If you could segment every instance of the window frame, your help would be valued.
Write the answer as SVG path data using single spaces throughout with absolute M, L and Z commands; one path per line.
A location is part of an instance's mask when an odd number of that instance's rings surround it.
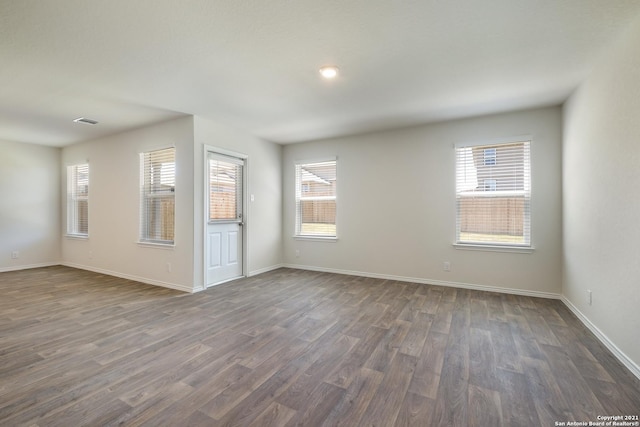
M 176 194 L 177 162 L 177 151 L 175 146 L 167 146 L 169 147 L 149 149 L 139 153 L 140 167 L 139 196 L 140 210 L 138 243 L 143 246 L 171 247 L 175 246 L 175 240 L 176 222 L 175 218 L 176 210 Z M 148 191 L 147 182 L 146 155 L 172 149 L 173 153 L 173 186 L 168 192 L 158 192 Z M 149 230 L 151 225 L 147 220 L 148 217 L 147 212 L 148 207 L 147 200 L 169 200 L 173 200 L 173 220 L 171 224 L 171 231 L 174 239 L 160 239 L 150 236 Z
M 67 166 L 67 206 L 66 217 L 67 223 L 65 236 L 74 238 L 87 239 L 89 236 L 89 205 L 90 183 L 90 172 L 89 161 Z M 78 175 L 81 173 L 80 168 L 86 168 L 86 195 L 79 195 Z M 79 231 L 82 227 L 80 211 L 80 202 L 86 202 L 86 232 Z
M 309 240 L 334 242 L 338 240 L 338 173 L 338 157 L 330 157 L 328 158 L 305 160 L 296 160 L 294 163 L 294 204 L 295 208 L 294 217 L 294 239 L 301 240 Z M 334 222 L 335 230 L 335 234 L 306 234 L 302 233 L 302 229 L 300 209 L 301 203 L 304 199 L 309 200 L 334 200 L 335 204 L 335 218 Z M 312 165 L 326 163 L 330 163 L 334 162 L 335 176 L 335 187 L 333 196 L 302 197 L 303 191 L 303 183 L 297 179 L 299 178 L 298 168 L 307 165 Z
M 247 160 L 248 159 L 225 154 L 215 151 L 206 151 L 206 167 L 205 171 L 206 191 L 206 222 L 210 224 L 218 223 L 237 222 L 243 223 L 245 219 L 244 217 L 245 193 L 245 172 Z M 211 200 L 212 194 L 217 192 L 212 191 L 211 172 L 211 161 L 222 162 L 228 165 L 235 165 L 235 174 L 236 172 L 234 191 L 233 193 L 235 202 L 234 210 L 235 216 L 232 218 L 212 218 Z M 236 196 L 239 192 L 241 197 Z
M 454 166 L 455 232 L 453 246 L 457 249 L 481 250 L 485 251 L 529 253 L 535 251 L 532 235 L 532 198 L 533 162 L 532 155 L 534 143 L 531 134 L 521 136 L 454 144 Z M 492 154 L 488 157 L 496 160 L 486 165 L 486 149 L 502 145 L 508 145 L 522 143 L 526 147 L 523 153 L 523 191 L 501 190 L 497 184 L 495 190 L 485 191 L 486 195 L 474 194 L 480 197 L 505 197 L 509 195 L 524 196 L 523 227 L 523 243 L 492 241 L 460 240 L 461 229 L 459 196 L 466 192 L 458 190 L 458 170 L 459 166 L 458 159 L 458 150 L 466 148 L 483 148 L 483 157 L 480 165 L 491 167 L 496 166 L 499 160 L 498 149 L 494 158 Z M 486 185 L 491 178 L 482 180 L 482 187 Z

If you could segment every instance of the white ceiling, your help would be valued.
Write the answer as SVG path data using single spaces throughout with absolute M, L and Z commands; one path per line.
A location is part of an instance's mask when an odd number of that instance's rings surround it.
M 588 73 L 590 65 L 612 43 L 621 30 L 640 14 L 640 0 L 195 0 L 0 0 L 0 139 L 61 146 L 188 114 L 200 115 L 239 128 L 266 140 L 287 143 L 462 117 L 561 103 Z M 316 70 L 325 64 L 336 64 L 342 72 L 335 81 L 323 81 Z M 100 121 L 95 127 L 72 123 L 80 115 Z

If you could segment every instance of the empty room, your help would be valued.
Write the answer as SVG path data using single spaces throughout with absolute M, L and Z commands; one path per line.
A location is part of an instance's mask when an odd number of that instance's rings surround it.
M 263 1 L 252 0 L 0 1 L 0 426 L 640 426 L 640 196 L 640 0 L 425 0 Z

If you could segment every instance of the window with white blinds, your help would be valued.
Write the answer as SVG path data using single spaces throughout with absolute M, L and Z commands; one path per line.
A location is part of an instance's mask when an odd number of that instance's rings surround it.
M 455 149 L 456 153 L 456 242 L 460 244 L 511 246 L 530 247 L 531 209 L 531 186 L 530 141 L 518 141 L 506 143 L 481 145 L 457 145 Z
M 221 155 L 209 153 L 208 158 L 209 172 L 209 221 L 226 221 L 233 220 L 242 221 L 243 181 L 243 160 Z
M 335 160 L 312 163 L 300 163 L 295 165 L 296 224 L 295 235 L 301 237 L 336 237 L 336 202 L 337 164 Z
M 84 237 L 88 237 L 89 219 L 89 164 L 79 164 L 73 165 L 67 167 L 67 235 Z
M 141 170 L 140 189 L 141 208 L 140 229 L 140 241 L 144 243 L 169 244 L 174 244 L 175 212 L 175 147 L 159 150 L 140 153 L 140 166 Z

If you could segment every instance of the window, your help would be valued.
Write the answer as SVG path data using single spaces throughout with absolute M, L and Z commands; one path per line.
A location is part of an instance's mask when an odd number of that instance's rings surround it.
M 456 244 L 520 246 L 530 247 L 530 207 L 531 189 L 530 166 L 530 141 L 521 141 L 487 145 L 456 145 Z
M 89 222 L 88 218 L 89 172 L 89 164 L 79 164 L 67 167 L 67 235 L 87 237 Z
M 141 178 L 140 182 L 141 192 L 141 207 L 140 238 L 141 242 L 164 244 L 174 244 L 175 206 L 175 148 L 169 148 L 155 151 L 140 153 L 141 171 Z
M 491 166 L 496 165 L 497 152 L 496 148 L 485 148 L 483 151 L 483 162 L 485 166 Z
M 208 154 L 209 176 L 209 221 L 217 221 L 242 220 L 243 168 L 243 160 L 222 155 L 210 153 Z
M 485 191 L 497 191 L 497 180 L 495 179 L 485 179 L 484 181 Z
M 320 162 L 295 164 L 296 220 L 295 236 L 303 237 L 336 237 L 336 182 L 337 178 L 336 165 L 336 160 Z

